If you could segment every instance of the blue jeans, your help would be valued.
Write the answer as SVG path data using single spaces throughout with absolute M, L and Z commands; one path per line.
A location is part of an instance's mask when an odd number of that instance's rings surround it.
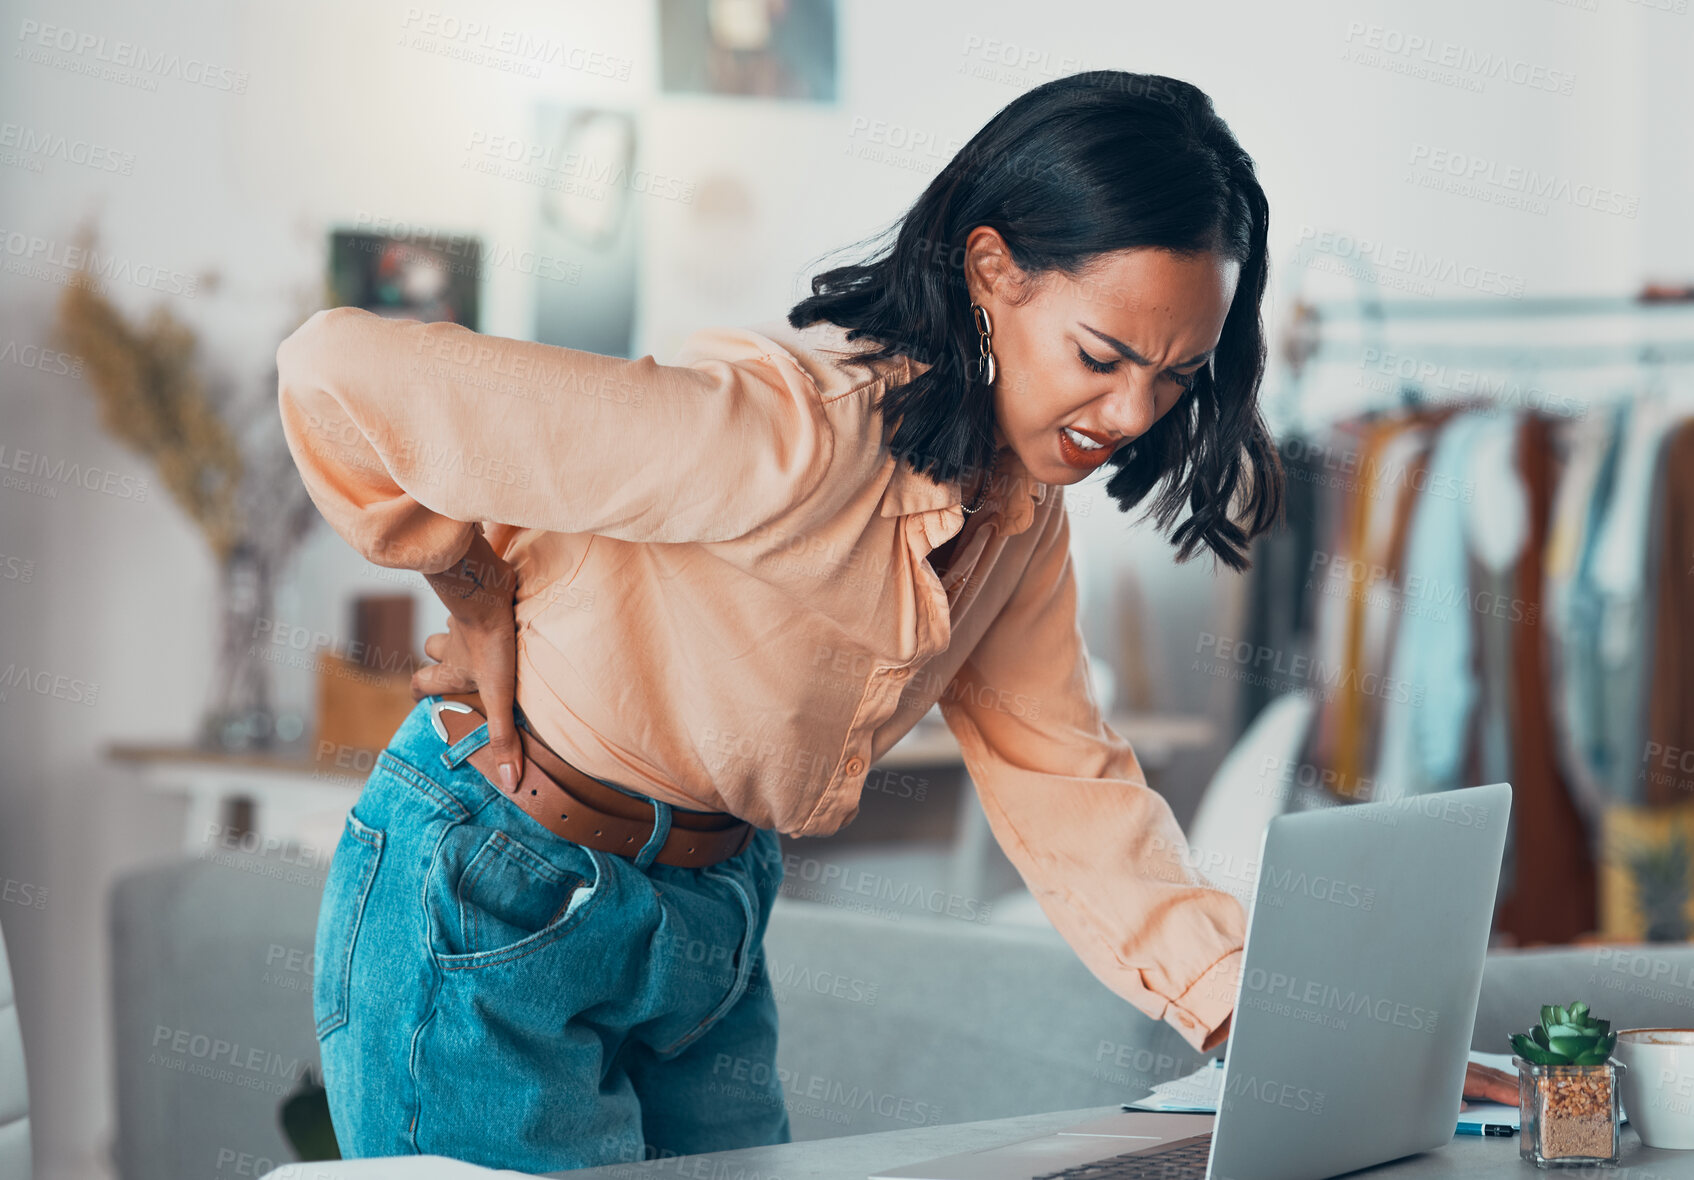
M 349 814 L 329 868 L 316 930 L 313 1002 L 325 1087 L 343 1157 L 438 1154 L 489 1167 L 533 1173 L 790 1141 L 789 1121 L 776 1068 L 777 1018 L 763 951 L 763 934 L 783 872 L 777 833 L 763 828 L 737 857 L 695 870 L 655 862 L 674 809 L 658 802 L 654 837 L 633 858 L 592 849 L 553 834 L 506 797 L 466 759 L 489 739 L 485 724 L 449 748 L 430 725 L 431 696 L 419 702 L 382 753 Z

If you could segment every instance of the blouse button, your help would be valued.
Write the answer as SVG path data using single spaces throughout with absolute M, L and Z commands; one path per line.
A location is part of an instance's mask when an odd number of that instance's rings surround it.
M 864 761 L 860 758 L 856 756 L 849 759 L 846 764 L 845 768 L 849 775 L 856 776 L 864 769 Z

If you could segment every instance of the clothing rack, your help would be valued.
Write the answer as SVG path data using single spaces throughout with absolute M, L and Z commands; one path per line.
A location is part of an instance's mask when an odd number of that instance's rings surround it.
M 1535 854 L 1508 858 L 1499 928 L 1524 940 L 1558 942 L 1597 931 L 1631 938 L 1628 874 L 1616 833 L 1657 850 L 1694 784 L 1644 764 L 1642 750 L 1694 747 L 1694 642 L 1694 607 L 1686 603 L 1686 556 L 1694 544 L 1694 408 L 1694 298 L 1650 300 L 1617 296 L 1378 300 L 1372 287 L 1355 300 L 1293 302 L 1264 409 L 1289 471 L 1287 527 L 1256 545 L 1247 631 L 1253 650 L 1302 654 L 1403 687 L 1421 686 L 1444 706 L 1432 711 L 1364 690 L 1311 707 L 1312 724 L 1278 758 L 1344 783 L 1376 773 L 1371 790 L 1420 791 L 1509 777 L 1519 793 L 1513 811 L 1533 821 Z M 1282 718 L 1267 706 L 1310 685 L 1269 681 L 1242 689 L 1243 717 Z M 1481 415 L 1435 413 L 1465 405 Z M 1427 482 L 1397 476 L 1416 467 Z
M 1601 404 L 1646 393 L 1694 401 L 1694 381 L 1683 379 L 1683 370 L 1694 363 L 1694 296 L 1680 291 L 1672 298 L 1579 295 L 1513 298 L 1405 299 L 1360 298 L 1310 301 L 1295 296 L 1279 348 L 1279 377 L 1266 398 L 1266 416 L 1278 433 L 1305 429 L 1333 417 L 1444 400 L 1487 400 L 1501 391 L 1533 404 L 1550 374 L 1554 391 L 1575 405 Z M 1328 412 L 1317 412 L 1317 401 L 1328 403 Z
M 1334 300 L 1315 304 L 1328 319 L 1360 318 L 1391 319 L 1521 318 L 1543 318 L 1551 316 L 1635 316 L 1694 312 L 1694 296 L 1655 298 L 1615 295 L 1581 295 L 1510 298 L 1414 299 L 1382 299 Z

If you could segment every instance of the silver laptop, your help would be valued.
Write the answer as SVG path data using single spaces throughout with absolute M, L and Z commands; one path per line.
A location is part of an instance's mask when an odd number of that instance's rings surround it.
M 871 1180 L 1113 1180 L 1155 1176 L 1218 1180 L 1318 1180 L 1446 1145 L 1455 1133 L 1507 831 L 1512 789 L 1505 783 L 1375 803 L 1344 805 L 1274 818 L 1264 834 L 1217 1115 L 1121 1112 L 1030 1139 L 878 1172 Z

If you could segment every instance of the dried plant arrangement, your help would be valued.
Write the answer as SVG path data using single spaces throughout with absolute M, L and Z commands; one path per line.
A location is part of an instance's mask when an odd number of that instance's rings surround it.
M 82 373 L 98 402 L 101 425 L 113 438 L 151 463 L 165 489 L 203 535 L 220 572 L 221 626 L 218 662 L 202 722 L 201 742 L 219 749 L 263 749 L 277 738 L 271 703 L 269 665 L 255 649 L 260 621 L 271 618 L 274 580 L 318 518 L 289 453 L 276 410 L 274 363 L 268 380 L 243 396 L 235 379 L 212 374 L 201 356 L 198 334 L 165 303 L 156 304 L 144 316 L 132 320 L 102 292 L 90 269 L 97 258 L 97 232 L 85 223 L 75 235 L 84 273 L 65 285 L 56 307 L 55 345 L 84 360 Z M 295 324 L 304 320 L 315 307 L 297 307 Z M 201 283 L 201 290 L 216 289 L 216 274 Z

